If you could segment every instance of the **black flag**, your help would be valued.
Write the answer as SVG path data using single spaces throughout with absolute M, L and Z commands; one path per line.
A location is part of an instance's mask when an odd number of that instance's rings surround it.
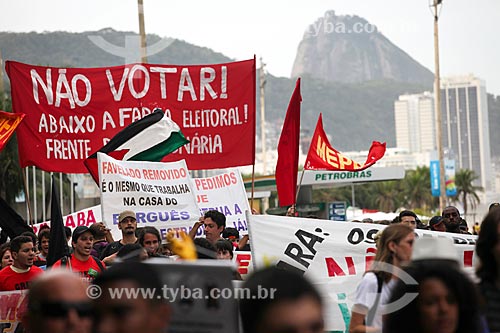
M 54 176 L 52 176 L 52 184 L 51 207 L 51 218 L 50 239 L 49 250 L 47 258 L 47 267 L 51 266 L 57 261 L 63 257 L 69 255 L 69 250 L 67 242 L 66 237 L 62 214 L 60 209 L 58 196 L 57 189 L 55 182 Z
M 33 229 L 27 225 L 26 221 L 11 207 L 7 203 L 4 199 L 0 197 L 0 228 L 2 229 L 2 233 L 7 235 L 11 240 L 22 233 L 27 231 L 33 232 Z

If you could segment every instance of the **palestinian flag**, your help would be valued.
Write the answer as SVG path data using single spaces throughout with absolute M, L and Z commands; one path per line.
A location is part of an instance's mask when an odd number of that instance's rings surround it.
M 117 134 L 104 146 L 99 151 L 95 152 L 86 159 L 84 163 L 95 181 L 99 185 L 97 158 L 97 152 L 105 153 L 114 158 L 119 160 L 148 161 L 158 162 L 165 156 L 189 142 L 181 132 L 179 126 L 169 118 L 165 114 L 161 109 L 155 109 L 154 112 L 131 124 Z

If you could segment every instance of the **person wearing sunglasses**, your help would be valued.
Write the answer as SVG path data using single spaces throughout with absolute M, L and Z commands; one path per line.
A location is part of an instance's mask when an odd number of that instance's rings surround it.
M 60 268 L 48 271 L 38 277 L 34 280 L 28 293 L 28 301 L 27 310 L 22 319 L 22 322 L 26 332 L 35 333 L 90 333 L 92 328 L 93 307 L 91 301 L 86 294 L 88 284 L 78 276 L 66 270 Z
M 152 264 L 134 261 L 129 261 L 115 264 L 98 276 L 95 280 L 95 285 L 102 293 L 93 300 L 96 307 L 95 332 L 100 333 L 134 333 L 139 332 L 158 333 L 165 332 L 170 323 L 171 309 L 162 292 L 164 286 L 159 274 Z M 152 294 L 141 293 L 134 296 L 133 291 L 146 290 Z

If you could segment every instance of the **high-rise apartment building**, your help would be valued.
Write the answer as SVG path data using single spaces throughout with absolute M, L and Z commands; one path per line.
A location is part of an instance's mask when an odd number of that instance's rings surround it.
M 465 169 L 473 170 L 479 178 L 474 185 L 481 186 L 486 190 L 490 190 L 493 183 L 491 179 L 491 155 L 490 151 L 487 94 L 484 81 L 473 76 L 469 75 L 441 79 L 441 103 L 443 148 L 445 152 L 445 158 L 455 159 L 456 165 L 456 170 Z M 397 147 L 406 149 L 411 153 L 429 153 L 437 151 L 436 128 L 437 123 L 434 110 L 434 98 L 433 94 L 426 92 L 422 94 L 403 95 L 394 103 L 395 113 L 396 137 Z
M 443 146 L 455 160 L 457 170 L 464 169 L 471 169 L 479 177 L 475 184 L 487 190 L 491 189 L 492 184 L 491 173 L 491 160 L 487 98 L 485 82 L 471 75 L 446 78 L 441 79 L 441 103 Z
M 394 105 L 395 111 L 396 140 L 398 148 L 402 148 L 406 149 L 411 153 L 415 153 L 430 152 L 436 150 L 436 132 L 435 128 L 436 124 L 434 113 L 434 103 L 433 94 L 426 92 L 422 94 L 401 95 Z

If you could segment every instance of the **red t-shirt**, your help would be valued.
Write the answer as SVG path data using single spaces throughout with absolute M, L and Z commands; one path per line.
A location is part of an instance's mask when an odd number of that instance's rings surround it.
M 39 274 L 44 271 L 40 268 L 32 265 L 28 272 L 22 273 L 17 273 L 13 271 L 10 265 L 0 270 L 0 291 L 4 291 L 21 290 L 28 289 L 32 280 Z
M 72 255 L 66 267 L 71 269 L 74 272 L 78 273 L 85 279 L 90 282 L 92 282 L 98 274 L 102 272 L 102 271 L 94 258 L 90 257 L 85 261 L 78 260 L 74 255 Z M 54 263 L 53 267 L 61 267 L 61 259 Z M 105 264 L 101 261 L 103 267 L 105 268 Z

